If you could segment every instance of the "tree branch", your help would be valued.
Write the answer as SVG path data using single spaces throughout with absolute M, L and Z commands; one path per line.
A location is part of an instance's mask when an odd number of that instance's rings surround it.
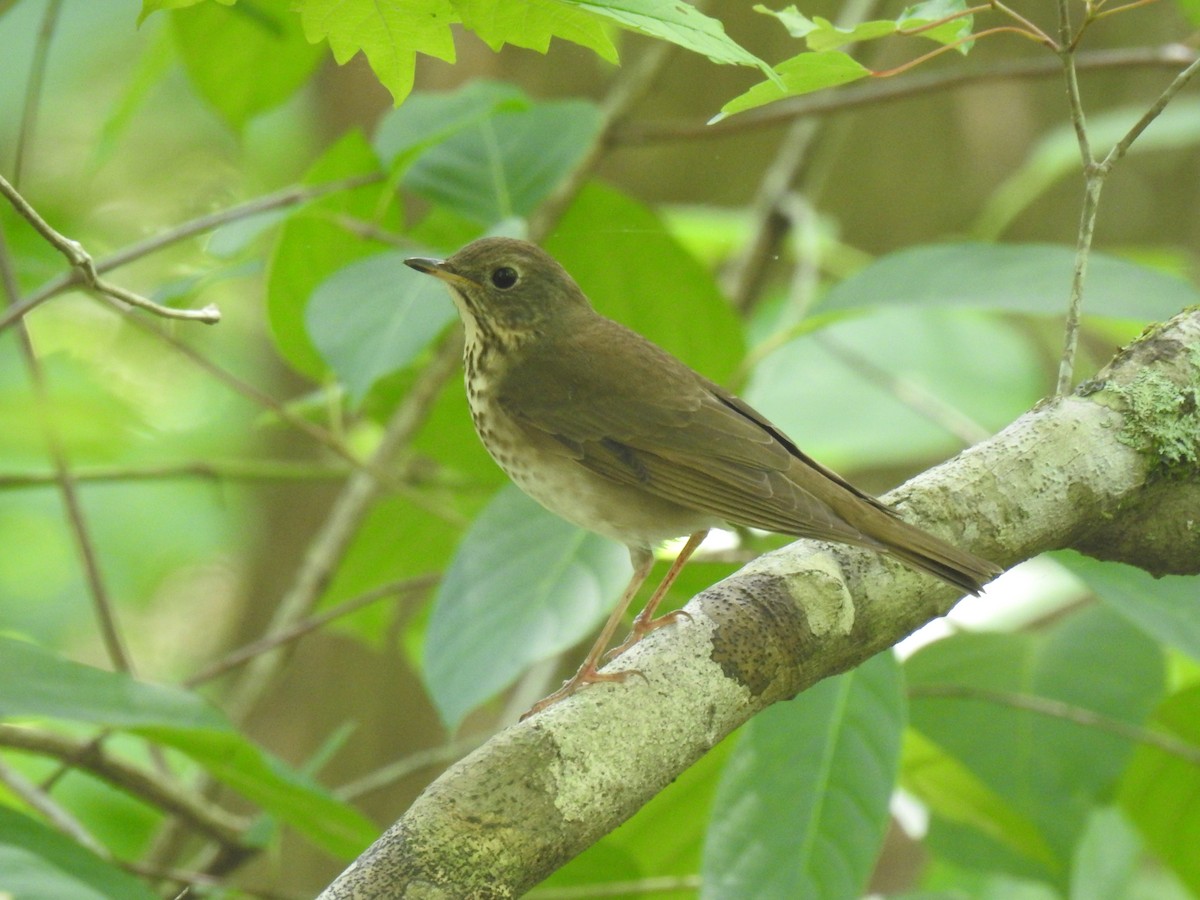
M 514 896 L 528 889 L 625 820 L 726 735 L 759 711 L 831 675 L 850 669 L 955 605 L 953 590 L 880 556 L 851 548 L 800 541 L 758 560 L 688 602 L 689 621 L 654 632 L 620 659 L 619 667 L 639 669 L 646 677 L 621 684 L 598 684 L 507 730 L 442 774 L 392 827 L 321 895 L 322 899 L 403 897 Z M 907 518 L 988 557 L 1010 565 L 1046 550 L 1071 546 L 1105 558 L 1137 563 L 1154 572 L 1200 572 L 1200 530 L 1193 527 L 1200 496 L 1200 309 L 1192 309 L 1147 333 L 1074 394 L 1042 404 L 990 439 L 892 492 L 889 499 Z M 1139 539 L 1120 527 L 1127 518 L 1143 523 Z

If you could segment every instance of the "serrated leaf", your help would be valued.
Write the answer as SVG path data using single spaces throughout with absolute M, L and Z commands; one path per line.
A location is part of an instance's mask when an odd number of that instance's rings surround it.
M 0 637 L 0 668 L 6 675 L 0 682 L 0 716 L 62 719 L 127 730 L 178 749 L 216 777 L 342 858 L 356 854 L 375 837 L 375 827 L 350 807 L 332 798 L 321 788 L 290 769 L 238 733 L 223 715 L 199 696 L 177 688 L 139 682 L 123 674 L 108 672 L 63 659 L 34 645 Z
M 797 96 L 851 82 L 870 75 L 871 71 L 842 51 L 831 50 L 822 52 L 804 52 L 777 65 L 775 69 L 779 79 L 761 82 L 725 104 L 718 115 L 710 121 L 714 123 L 735 114 L 793 96 Z
M 1178 649 L 1200 662 L 1200 576 L 1168 576 L 1157 578 L 1136 567 L 1113 562 L 1101 562 L 1068 551 L 1053 555 L 1056 559 L 1081 578 L 1105 605 L 1121 615 L 1159 642 Z
M 775 17 L 781 22 L 793 37 L 803 38 L 811 51 L 833 50 L 850 43 L 883 37 L 895 33 L 897 24 L 889 20 L 875 20 L 859 23 L 850 27 L 841 27 L 820 16 L 815 16 L 811 19 L 798 12 L 795 6 L 790 6 L 781 11 L 774 11 L 762 5 L 755 5 L 755 11 Z
M 896 20 L 897 27 L 904 30 L 912 30 L 952 16 L 955 17 L 934 27 L 919 32 L 919 36 L 945 45 L 961 40 L 970 34 L 974 24 L 973 15 L 961 15 L 968 9 L 965 0 L 928 0 L 907 8 L 902 13 Z M 960 53 L 966 54 L 972 47 L 973 42 L 964 42 L 958 49 Z
M 496 52 L 507 43 L 546 54 L 552 37 L 562 38 L 590 49 L 613 64 L 618 61 L 617 52 L 601 19 L 592 13 L 574 8 L 560 0 L 524 0 L 520 4 L 507 0 L 452 0 L 464 25 L 472 30 Z
M 861 895 L 873 870 L 888 821 L 888 807 L 898 763 L 905 708 L 899 667 L 890 652 L 881 653 L 852 671 L 821 682 L 792 700 L 766 709 L 744 727 L 718 788 L 704 853 L 702 898 L 797 897 L 834 900 Z
M 447 302 L 443 285 L 408 268 L 402 260 L 414 254 L 389 252 L 370 256 L 344 266 L 319 284 L 313 292 L 305 314 L 307 328 L 318 351 L 337 376 L 354 402 L 358 403 L 377 380 L 412 363 L 455 316 L 453 305 Z
M 1137 750 L 1120 787 L 1118 802 L 1127 817 L 1136 825 L 1147 845 L 1179 878 L 1193 894 L 1200 894 L 1200 854 L 1196 853 L 1197 839 L 1200 834 L 1200 805 L 1194 801 L 1200 794 L 1200 768 L 1193 762 L 1150 745 L 1140 745 Z M 1200 751 L 1200 685 L 1193 685 L 1166 699 L 1152 717 L 1154 727 Z
M 443 721 L 453 729 L 471 709 L 512 683 L 528 665 L 559 653 L 580 641 L 604 619 L 631 573 L 627 550 L 621 545 L 577 528 L 543 509 L 511 484 L 501 489 L 464 535 L 438 592 L 427 633 L 423 675 Z
M 987 692 L 1044 698 L 1089 710 L 1103 717 L 1141 726 L 1161 696 L 1165 670 L 1160 647 L 1112 613 L 1097 607 L 1078 612 L 1037 634 L 958 634 L 921 649 L 905 663 L 912 696 L 910 704 L 912 726 L 969 769 L 1020 816 L 1034 824 L 1055 856 L 1053 865 L 1025 856 L 1023 864 L 1063 887 L 1075 846 L 1093 809 L 1107 802 L 1134 749 L 1130 740 L 1062 718 L 1019 709 L 990 698 Z M 921 690 L 947 684 L 966 691 L 967 697 L 923 696 Z
M 532 106 L 523 110 L 503 110 L 456 134 L 421 155 L 406 172 L 403 183 L 410 190 L 488 228 L 505 219 L 528 216 L 587 152 L 600 125 L 600 112 L 593 104 L 582 101 L 556 101 Z
M 965 242 L 914 247 L 885 256 L 831 288 L 819 305 L 819 312 L 851 310 L 884 305 L 973 308 L 1056 316 L 1064 314 L 1075 255 L 1073 248 L 1041 244 L 1005 245 Z M 1182 308 L 1200 302 L 1200 292 L 1188 282 L 1147 267 L 1095 251 L 1090 255 L 1084 302 L 1084 314 L 1149 322 L 1168 318 Z
M 23 900 L 106 900 L 155 900 L 158 896 L 142 882 L 37 820 L 0 805 L 0 896 Z
M 291 0 L 258 0 L 229 7 L 209 3 L 174 12 L 171 21 L 179 53 L 189 78 L 200 95 L 235 129 L 239 129 L 252 117 L 283 102 L 305 84 L 324 53 L 323 49 L 305 41 L 299 23 L 291 8 Z
M 651 37 L 667 41 L 707 57 L 716 63 L 755 66 L 772 78 L 771 67 L 728 37 L 721 22 L 702 13 L 693 6 L 679 0 L 559 0 L 565 5 L 582 9 L 609 20 L 623 28 Z
M 397 106 L 410 93 L 413 81 L 416 53 L 420 52 L 450 62 L 456 60 L 450 25 L 459 20 L 448 0 L 391 0 L 387 4 L 373 0 L 300 0 L 297 4 L 305 34 L 311 43 L 327 39 L 337 63 L 344 64 L 359 51 L 363 52 L 379 80 L 391 93 Z

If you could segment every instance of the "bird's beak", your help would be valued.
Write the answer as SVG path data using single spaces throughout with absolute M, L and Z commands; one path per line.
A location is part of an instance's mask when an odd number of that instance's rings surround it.
M 463 287 L 479 287 L 475 281 L 452 271 L 446 267 L 445 260 L 415 257 L 404 259 L 405 264 L 416 271 L 433 276 L 452 286 Z

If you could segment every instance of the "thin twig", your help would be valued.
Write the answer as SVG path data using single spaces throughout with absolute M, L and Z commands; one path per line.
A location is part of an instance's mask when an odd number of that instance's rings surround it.
M 331 433 L 292 411 L 284 404 L 221 367 L 172 334 L 139 317 L 126 315 L 126 320 L 167 344 L 204 371 L 242 396 L 274 414 L 283 422 L 311 438 L 351 465 L 356 472 L 368 474 L 383 486 L 403 497 L 431 514 L 448 521 L 458 521 L 457 517 L 432 502 L 398 478 L 392 471 L 373 460 L 364 461 L 356 456 L 344 443 Z M 118 312 L 128 313 L 112 301 L 102 298 Z
M 27 150 L 32 145 L 33 137 L 49 55 L 49 48 L 56 26 L 62 0 L 49 0 L 45 9 L 35 45 L 24 100 L 17 140 L 13 168 L 13 184 L 20 184 L 24 173 L 24 161 Z
M 334 796 L 346 802 L 357 800 L 363 796 L 385 788 L 422 769 L 455 761 L 482 744 L 491 736 L 491 732 L 482 732 L 457 739 L 440 746 L 413 753 L 337 788 L 333 792 Z
M 47 792 L 0 760 L 0 782 L 31 807 L 42 815 L 58 830 L 102 858 L 109 859 L 111 854 L 74 816 L 51 798 Z
M 25 323 L 20 321 L 17 331 L 18 345 L 32 384 L 36 412 L 62 499 L 70 532 L 76 544 L 85 581 L 96 612 L 99 628 L 110 660 L 118 670 L 133 673 L 133 665 L 119 628 L 116 612 L 102 575 L 98 558 L 56 419 L 49 385 Z M 19 288 L 4 234 L 0 230 L 0 285 L 4 290 L 10 306 L 19 302 Z
M 94 262 L 93 269 L 100 275 L 145 257 L 162 249 L 224 225 L 263 213 L 309 201 L 328 194 L 356 188 L 383 180 L 383 173 L 370 173 L 320 184 L 293 186 L 186 222 L 141 241 Z M 0 314 L 0 332 L 15 321 L 46 300 L 83 283 L 82 275 L 78 269 L 73 269 L 68 273 L 52 280 L 31 294 L 20 303 Z
M 745 313 L 753 306 L 765 280 L 768 262 L 776 256 L 790 224 L 780 205 L 801 178 L 810 155 L 809 150 L 818 130 L 818 119 L 805 117 L 795 120 L 788 129 L 758 187 L 750 210 L 756 229 L 742 252 L 731 261 L 721 280 L 723 290 L 736 310 Z M 843 6 L 835 23 L 841 27 L 850 27 L 868 18 L 876 5 L 876 0 L 860 0 Z
M 213 460 L 148 466 L 96 466 L 76 469 L 72 472 L 77 483 L 97 483 L 169 480 L 197 478 L 218 481 L 320 481 L 341 480 L 352 470 L 346 465 L 317 464 L 279 460 Z M 0 472 L 0 491 L 49 486 L 57 483 L 55 473 L 49 472 Z
M 103 747 L 87 741 L 40 729 L 0 724 L 0 746 L 56 758 L 73 767 L 83 769 L 160 809 L 179 817 L 194 829 L 227 846 L 240 848 L 242 835 L 249 823 L 194 794 L 180 789 L 178 785 L 154 771 L 137 766 L 121 758 L 107 754 Z
M 1200 58 L 1194 60 L 1177 75 L 1151 106 L 1112 149 L 1101 163 L 1107 170 L 1123 157 L 1133 143 L 1174 97 L 1200 69 Z
M 1060 59 L 1048 56 L 1025 60 L 1014 60 L 997 63 L 985 69 L 969 70 L 957 67 L 945 70 L 916 73 L 899 80 L 874 80 L 861 84 L 789 98 L 724 120 L 711 126 L 702 121 L 634 123 L 621 127 L 612 136 L 613 145 L 624 147 L 678 140 L 713 139 L 786 124 L 798 117 L 827 115 L 871 105 L 965 87 L 982 82 L 1053 77 L 1061 75 L 1062 68 Z M 1161 47 L 1080 52 L 1075 59 L 1076 69 L 1090 71 L 1121 68 L 1166 67 L 1174 69 L 1197 61 L 1197 51 L 1182 44 L 1169 44 Z
M 909 409 L 945 431 L 968 447 L 988 439 L 992 433 L 961 411 L 911 379 L 894 375 L 878 365 L 869 357 L 823 333 L 817 333 L 812 339 L 854 372 L 892 396 Z
M 4 177 L 0 175 L 0 193 L 6 197 L 20 215 L 27 220 L 41 236 L 66 258 L 84 287 L 100 294 L 146 310 L 164 318 L 201 321 L 206 324 L 214 324 L 220 320 L 220 312 L 213 304 L 199 309 L 179 309 L 163 306 L 101 278 L 98 274 L 92 258 L 78 241 L 71 240 L 52 228 Z
M 393 597 L 399 600 L 407 600 L 422 594 L 440 580 L 441 574 L 432 573 L 386 584 L 337 605 L 321 614 L 298 621 L 288 627 L 242 646 L 226 655 L 184 681 L 186 687 L 192 688 L 218 677 L 257 656 L 292 642 L 333 621 L 386 598 Z
M 1177 757 L 1195 766 L 1200 766 L 1200 747 L 1166 732 L 1149 729 L 1103 715 L 1087 708 L 1040 696 L 987 689 L 958 684 L 927 684 L 910 686 L 909 694 L 913 699 L 919 697 L 973 700 L 995 704 L 1051 717 L 1108 732 L 1133 742 L 1150 746 Z
M 372 474 L 359 470 L 347 482 L 320 530 L 314 538 L 291 587 L 280 602 L 266 631 L 267 635 L 282 632 L 310 615 L 341 561 L 352 538 L 377 495 L 379 484 Z M 408 444 L 423 423 L 439 393 L 457 366 L 461 351 L 461 333 L 455 330 L 443 342 L 433 359 L 423 370 L 406 398 L 393 415 L 369 463 L 372 470 L 385 470 L 399 450 Z M 263 694 L 288 659 L 285 647 L 255 657 L 231 692 L 226 705 L 235 719 L 244 716 Z
M 601 125 L 594 140 L 581 161 L 568 176 L 540 206 L 530 222 L 529 229 L 530 239 L 536 242 L 547 236 L 610 148 L 614 134 L 626 118 L 633 107 L 648 91 L 662 71 L 674 48 L 669 42 L 659 41 L 648 47 L 632 67 L 624 71 L 609 91 L 601 108 Z

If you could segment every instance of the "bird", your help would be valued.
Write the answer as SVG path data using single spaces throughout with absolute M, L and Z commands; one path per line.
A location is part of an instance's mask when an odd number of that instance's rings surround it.
M 597 312 L 576 282 L 553 257 L 530 241 L 489 236 L 471 242 L 447 258 L 406 258 L 406 266 L 440 280 L 448 289 L 464 326 L 464 382 L 474 428 L 488 453 L 515 484 L 549 511 L 583 528 L 613 539 L 627 546 L 635 572 L 577 673 L 525 715 L 535 714 L 594 682 L 622 682 L 637 670 L 600 671 L 606 650 L 632 601 L 651 572 L 656 545 L 686 535 L 688 539 L 635 621 L 630 635 L 607 656 L 613 659 L 648 633 L 688 614 L 679 611 L 655 618 L 656 609 L 679 572 L 711 528 L 734 525 L 852 545 L 883 553 L 973 595 L 1001 571 L 1000 567 L 903 521 L 893 510 L 803 453 L 784 432 L 744 401 L 633 330 Z

